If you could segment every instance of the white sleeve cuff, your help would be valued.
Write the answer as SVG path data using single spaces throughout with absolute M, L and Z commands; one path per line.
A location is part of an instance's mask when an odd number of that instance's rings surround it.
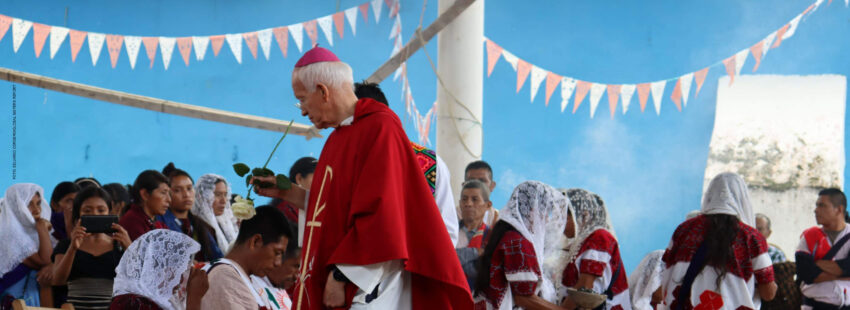
M 401 269 L 401 260 L 393 260 L 369 265 L 360 265 L 338 264 L 336 266 L 347 278 L 361 290 L 367 293 L 367 294 L 373 291 L 378 284 L 382 281 L 385 275 L 390 274 Z

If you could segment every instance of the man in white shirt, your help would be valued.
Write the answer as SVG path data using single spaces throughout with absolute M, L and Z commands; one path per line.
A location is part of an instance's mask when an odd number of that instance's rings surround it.
M 806 310 L 835 309 L 843 309 L 850 306 L 850 259 L 847 254 L 850 249 L 850 225 L 847 225 L 846 196 L 837 188 L 821 190 L 816 203 L 815 214 L 817 222 L 820 226 L 810 228 L 803 232 L 796 254 L 797 272 L 797 278 L 803 281 L 801 288 L 804 298 L 802 309 Z

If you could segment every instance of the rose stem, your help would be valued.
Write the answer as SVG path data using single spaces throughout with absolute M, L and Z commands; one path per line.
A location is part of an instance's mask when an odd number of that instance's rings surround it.
M 287 135 L 289 130 L 291 127 L 294 121 L 294 120 L 295 119 L 291 120 L 286 129 L 284 134 L 279 140 L 273 149 L 267 160 L 263 166 L 262 168 L 265 169 L 270 161 L 270 160 L 277 149 Z M 246 199 L 250 199 L 250 195 L 252 190 L 254 186 L 253 181 L 252 183 L 248 190 L 248 195 L 247 193 Z

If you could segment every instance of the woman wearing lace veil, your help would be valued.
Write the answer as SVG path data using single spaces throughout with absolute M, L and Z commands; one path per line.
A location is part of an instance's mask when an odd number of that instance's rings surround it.
M 200 245 L 190 237 L 181 233 L 165 229 L 157 229 L 146 233 L 133 242 L 125 252 L 116 270 L 117 275 L 114 281 L 113 292 L 113 298 L 110 309 L 136 309 L 169 310 L 174 309 L 173 296 L 183 283 L 188 283 L 186 305 L 186 309 L 199 309 L 201 300 L 208 286 L 206 279 L 206 274 L 202 271 L 191 268 L 191 257 L 200 250 Z
M 51 238 L 50 233 L 52 227 L 49 220 L 51 216 L 51 209 L 44 198 L 44 191 L 39 185 L 28 183 L 11 185 L 6 191 L 6 195 L 0 202 L 0 249 L 0 308 L 7 306 L 11 307 L 12 299 L 24 299 L 27 305 L 34 306 L 40 306 L 39 291 L 39 285 L 36 278 L 40 270 L 48 270 L 43 268 L 51 263 L 50 257 L 54 242 Z
M 230 207 L 230 198 L 231 191 L 230 186 L 224 177 L 214 174 L 205 174 L 200 177 L 195 186 L 195 192 L 196 198 L 191 211 L 212 227 L 215 231 L 215 235 L 218 245 L 222 252 L 226 253 L 229 249 L 229 245 L 235 240 L 238 234 L 238 227 L 232 211 Z
M 632 308 L 636 310 L 654 310 L 663 298 L 661 286 L 661 274 L 664 269 L 664 264 L 662 260 L 661 261 L 664 250 L 656 250 L 645 256 L 634 271 L 629 277 L 629 288 L 631 295 Z
M 543 267 L 543 258 L 561 250 L 556 246 L 564 233 L 567 224 L 568 202 L 562 194 L 548 185 L 535 181 L 528 181 L 518 185 L 514 190 L 508 203 L 502 210 L 500 218 L 493 227 L 490 239 L 481 258 L 476 287 L 476 309 L 512 309 L 519 307 L 526 309 L 557 309 L 556 294 L 552 279 L 544 275 L 551 273 Z
M 570 189 L 565 191 L 571 206 L 568 223 L 574 226 L 567 230 L 565 239 L 560 243 L 567 252 L 557 259 L 553 259 L 555 284 L 560 297 L 564 298 L 562 306 L 571 310 L 577 306 L 566 294 L 566 288 L 583 289 L 592 289 L 595 293 L 607 295 L 607 302 L 599 309 L 612 310 L 631 310 L 631 303 L 629 299 L 628 281 L 619 250 L 618 242 L 612 228 L 604 201 L 597 194 L 581 189 Z

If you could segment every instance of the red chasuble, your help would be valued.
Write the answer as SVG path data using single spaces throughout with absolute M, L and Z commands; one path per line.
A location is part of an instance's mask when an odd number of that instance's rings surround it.
M 414 309 L 471 309 L 473 304 L 466 280 L 437 207 L 399 119 L 387 106 L 365 97 L 357 102 L 352 125 L 337 127 L 326 141 L 317 165 L 310 193 L 303 247 L 300 281 L 294 290 L 295 309 L 324 309 L 323 294 L 330 266 L 336 264 L 368 265 L 396 259 L 405 260 L 405 270 L 411 273 L 412 303 Z M 349 283 L 346 288 L 346 307 L 350 307 L 356 287 Z

